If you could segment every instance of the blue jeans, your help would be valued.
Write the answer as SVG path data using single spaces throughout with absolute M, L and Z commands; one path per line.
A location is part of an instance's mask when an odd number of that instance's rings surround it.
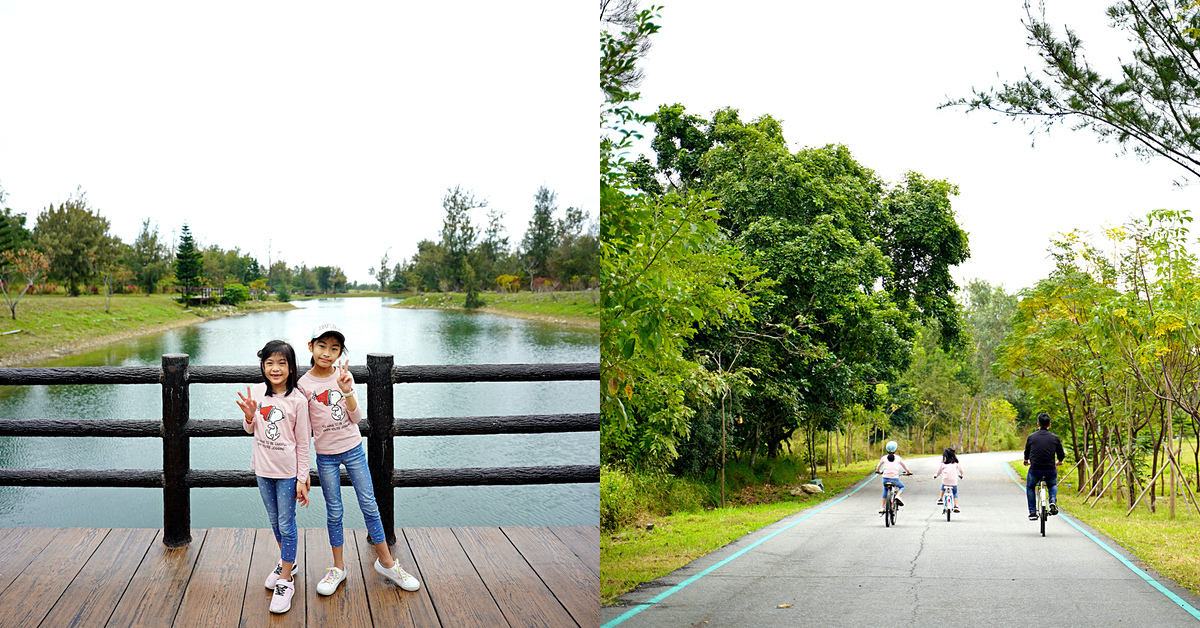
M 372 481 L 368 470 L 366 456 L 361 443 L 351 449 L 339 454 L 316 454 L 320 482 L 327 510 L 327 529 L 331 547 L 339 547 L 344 544 L 342 520 L 343 510 L 339 469 L 341 465 L 345 466 L 354 489 L 367 527 L 369 543 L 376 544 L 384 541 L 386 537 L 384 533 L 378 508 L 373 492 Z
M 887 488 L 889 485 L 893 485 L 897 487 L 899 492 L 905 490 L 905 485 L 897 478 L 884 478 L 882 482 L 883 490 L 882 497 L 887 498 Z
M 297 530 L 295 520 L 296 490 L 296 478 L 277 479 L 257 476 L 257 484 L 266 509 L 272 530 L 276 539 L 281 545 L 281 559 L 286 562 L 294 562 L 297 551 Z
M 1045 478 L 1048 488 L 1049 501 L 1056 504 L 1057 488 L 1057 471 L 1053 469 L 1049 470 L 1031 470 L 1027 471 L 1027 498 L 1029 513 L 1035 515 L 1036 505 L 1036 500 L 1035 487 L 1040 478 Z

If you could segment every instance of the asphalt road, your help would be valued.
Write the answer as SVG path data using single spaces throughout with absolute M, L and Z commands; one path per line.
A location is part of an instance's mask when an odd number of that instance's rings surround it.
M 1024 492 L 1003 469 L 1014 453 L 962 455 L 965 479 L 960 482 L 960 512 L 948 523 L 936 502 L 941 484 L 932 478 L 939 458 L 906 461 L 915 475 L 903 479 L 907 487 L 896 526 L 887 529 L 878 513 L 882 491 L 879 476 L 872 476 L 863 488 L 835 503 L 826 502 L 756 532 L 622 597 L 621 604 L 601 609 L 605 626 L 642 627 L 737 626 L 1157 626 L 1200 626 L 1199 620 L 1062 517 L 1050 517 L 1044 539 L 1036 521 L 1028 521 Z M 1186 603 L 1200 610 L 1200 599 L 1150 571 L 1155 580 Z M 1081 527 L 1145 571 L 1146 567 L 1110 540 L 1080 523 Z

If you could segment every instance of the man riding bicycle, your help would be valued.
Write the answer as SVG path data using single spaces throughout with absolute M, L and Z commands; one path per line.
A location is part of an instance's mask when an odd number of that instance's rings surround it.
M 1049 431 L 1050 417 L 1047 413 L 1040 413 L 1037 418 L 1039 429 L 1028 436 L 1025 446 L 1023 464 L 1029 467 L 1027 475 L 1027 500 L 1030 520 L 1037 520 L 1038 516 L 1035 511 L 1035 488 L 1039 480 L 1045 479 L 1048 488 L 1050 515 L 1058 515 L 1058 509 L 1056 504 L 1057 488 L 1057 465 L 1061 465 L 1066 456 L 1061 441 L 1057 435 Z

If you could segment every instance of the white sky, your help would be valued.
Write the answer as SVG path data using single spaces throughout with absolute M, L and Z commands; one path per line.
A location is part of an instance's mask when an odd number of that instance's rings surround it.
M 596 11 L 587 3 L 546 0 L 503 2 L 202 2 L 204 3 L 0 1 L 0 184 L 9 195 L 6 206 L 27 215 L 30 228 L 45 206 L 66 201 L 79 185 L 123 241 L 132 243 L 146 217 L 170 240 L 185 220 L 201 244 L 240 249 L 267 263 L 269 254 L 292 265 L 339 265 L 351 280 L 363 282 L 389 246 L 391 264 L 412 256 L 420 239 L 439 239 L 445 190 L 459 184 L 505 212 L 510 244 L 518 244 L 531 216 L 535 192 L 541 184 L 558 193 L 559 218 L 567 206 L 580 206 L 595 219 L 598 207 L 596 115 Z M 474 221 L 482 232 L 487 210 L 475 210 Z
M 1053 268 L 1046 251 L 1052 234 L 1078 228 L 1096 231 L 1158 208 L 1197 210 L 1200 186 L 1176 187 L 1187 172 L 1162 159 L 1147 163 L 1132 155 L 1117 156 L 1117 145 L 1098 143 L 1095 134 L 1058 125 L 1050 134 L 1028 135 L 1033 127 L 984 111 L 966 114 L 962 108 L 937 110 L 939 103 L 1023 77 L 1025 67 L 1040 72 L 1041 62 L 1027 46 L 1022 0 L 895 2 L 748 1 L 734 4 L 709 0 L 664 3 L 660 30 L 643 65 L 646 73 L 639 110 L 648 113 L 661 104 L 682 103 L 689 112 L 709 118 L 714 110 L 727 106 L 739 109 L 746 122 L 767 113 L 783 122 L 784 136 L 792 149 L 836 143 L 847 145 L 857 160 L 893 184 L 908 170 L 960 185 L 961 193 L 952 200 L 959 224 L 970 233 L 971 259 L 953 272 L 957 280 L 979 277 L 1012 291 L 1033 285 Z M 1068 23 L 1083 40 L 1092 64 L 1112 75 L 1118 56 L 1131 57 L 1122 33 L 1109 27 L 1104 9 L 1110 2 L 1047 0 L 1047 19 L 1061 31 Z

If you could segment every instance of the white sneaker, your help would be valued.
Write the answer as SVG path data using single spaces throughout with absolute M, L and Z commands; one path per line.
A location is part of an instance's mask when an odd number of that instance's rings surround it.
M 265 584 L 265 589 L 274 589 L 276 584 L 282 573 L 282 561 L 278 560 L 276 566 L 266 579 Z M 291 574 L 293 578 L 298 572 L 298 564 L 293 562 Z
M 391 581 L 405 591 L 417 591 L 420 587 L 419 581 L 400 567 L 399 562 L 395 560 L 392 568 L 384 568 L 377 558 L 374 565 L 375 571 Z
M 272 613 L 284 613 L 290 609 L 290 603 L 294 593 L 294 583 L 290 581 L 281 580 L 276 583 L 269 608 Z
M 344 581 L 346 577 L 346 572 L 335 567 L 331 567 L 324 578 L 317 584 L 316 591 L 321 595 L 327 596 L 333 594 L 340 583 Z

